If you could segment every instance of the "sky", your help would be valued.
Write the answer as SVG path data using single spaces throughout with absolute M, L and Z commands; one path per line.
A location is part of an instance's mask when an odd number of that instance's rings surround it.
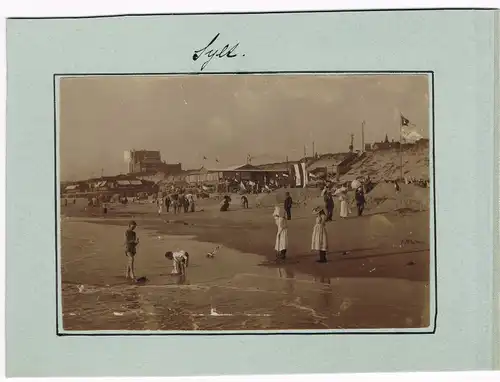
M 311 156 L 313 143 L 316 153 L 346 152 L 350 143 L 350 134 L 354 134 L 354 149 L 361 149 L 361 123 L 365 121 L 365 143 L 384 140 L 386 133 L 390 139 L 400 140 L 400 112 L 413 123 L 424 138 L 429 136 L 429 78 L 425 75 L 257 75 L 117 76 L 69 77 L 61 79 L 59 89 L 60 172 L 62 180 L 76 180 L 96 176 L 126 173 L 128 168 L 124 158 L 124 151 L 134 149 L 161 150 L 162 159 L 169 163 L 182 163 L 183 169 L 205 168 L 221 168 L 246 163 L 247 154 L 253 157 L 252 164 L 299 159 L 305 153 Z

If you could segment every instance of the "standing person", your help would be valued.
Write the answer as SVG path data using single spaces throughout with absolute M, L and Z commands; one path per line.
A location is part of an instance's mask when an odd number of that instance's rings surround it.
M 167 196 L 164 201 L 166 209 L 167 214 L 168 213 L 170 208 L 171 203 L 170 196 Z
M 191 212 L 195 212 L 195 206 L 196 208 L 195 199 L 194 195 L 191 195 L 190 206 L 190 210 Z
M 400 187 L 397 180 L 395 180 L 394 183 L 394 185 L 396 193 L 399 193 L 400 189 Z
M 182 200 L 182 204 L 184 209 L 184 213 L 188 213 L 189 211 L 189 205 L 190 203 L 187 196 L 185 195 L 183 195 Z
M 326 227 L 326 216 L 324 210 L 317 207 L 314 211 L 316 214 L 316 219 L 312 235 L 312 240 L 311 249 L 314 251 L 318 251 L 319 255 L 319 260 L 316 261 L 322 263 L 328 262 L 327 261 L 326 257 L 328 249 L 328 237 Z
M 356 202 L 357 208 L 358 216 L 362 216 L 364 210 L 365 200 L 364 192 L 362 187 L 360 187 L 356 190 L 355 195 Z
M 172 196 L 172 205 L 174 212 L 174 214 L 177 214 L 179 212 L 180 206 L 179 196 L 177 192 L 175 192 Z
M 286 192 L 286 197 L 284 203 L 284 209 L 286 213 L 287 220 L 291 220 L 291 211 L 293 203 L 293 201 L 291 197 L 289 192 Z
M 348 216 L 349 212 L 349 210 L 347 198 L 347 192 L 345 188 L 340 192 L 339 198 L 340 202 L 340 216 L 341 218 L 345 218 Z
M 288 244 L 288 239 L 287 222 L 285 218 L 285 214 L 281 210 L 279 206 L 276 206 L 273 215 L 278 230 L 277 231 L 275 246 L 276 256 L 276 261 L 284 260 L 286 259 L 286 255 Z
M 242 195 L 241 198 L 241 203 L 244 209 L 248 209 L 249 208 L 248 203 L 248 198 L 244 195 Z
M 327 191 L 324 196 L 325 208 L 327 212 L 326 217 L 326 221 L 332 221 L 333 217 L 334 203 L 333 197 L 330 191 Z
M 136 248 L 139 243 L 139 239 L 137 237 L 135 230 L 137 226 L 136 221 L 130 221 L 127 229 L 125 235 L 125 253 L 127 257 L 126 278 L 129 278 L 135 280 L 134 260 L 136 253 Z
M 158 209 L 158 215 L 160 216 L 162 214 L 163 206 L 163 200 L 161 198 L 157 198 L 157 201 L 156 201 Z

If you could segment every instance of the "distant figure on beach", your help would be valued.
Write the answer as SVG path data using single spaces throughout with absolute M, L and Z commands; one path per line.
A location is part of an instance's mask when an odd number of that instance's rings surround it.
M 125 235 L 125 253 L 127 257 L 126 278 L 135 280 L 134 260 L 136 253 L 136 248 L 139 243 L 139 239 L 137 237 L 135 230 L 137 226 L 136 221 L 130 221 L 127 229 Z
M 221 203 L 220 211 L 223 212 L 229 211 L 228 210 L 230 205 L 231 199 L 228 195 L 225 195 Z
M 185 251 L 181 250 L 176 252 L 168 251 L 164 254 L 166 258 L 173 261 L 173 269 L 171 273 L 175 275 L 186 275 L 186 269 L 189 264 L 189 254 Z
M 322 263 L 328 262 L 327 261 L 326 257 L 328 249 L 328 237 L 326 227 L 326 215 L 323 209 L 317 207 L 313 211 L 316 215 L 316 222 L 313 229 L 312 238 L 311 249 L 314 251 L 318 251 L 319 255 L 319 260 L 316 261 Z
M 68 205 L 68 201 L 66 197 L 64 200 L 64 206 L 67 206 Z
M 73 199 L 73 203 L 75 206 L 76 202 L 76 198 Z
M 185 214 L 189 212 L 189 207 L 190 203 L 188 199 L 187 195 L 183 195 L 182 198 L 182 206 Z
M 291 220 L 291 211 L 293 203 L 292 197 L 291 197 L 289 192 L 286 192 L 286 197 L 284 203 L 284 209 L 286 213 L 286 216 L 287 220 Z
M 158 215 L 161 215 L 163 210 L 163 202 L 161 198 L 158 198 L 156 201 L 157 206 L 158 210 Z
M 397 180 L 394 181 L 394 186 L 396 193 L 399 193 L 400 189 L 400 187 Z
M 188 203 L 189 208 L 189 212 L 195 212 L 195 203 L 194 196 L 193 194 L 189 194 L 185 196 Z
M 245 195 L 242 195 L 241 198 L 241 204 L 244 209 L 248 209 L 249 208 L 248 199 Z
M 177 193 L 171 195 L 171 204 L 174 214 L 176 214 L 178 213 L 180 208 L 179 201 L 179 197 Z
M 348 207 L 347 193 L 347 189 L 343 188 L 339 194 L 340 208 L 340 217 L 343 218 L 347 218 L 347 217 L 350 212 L 349 205 Z
M 166 212 L 168 213 L 170 209 L 171 201 L 170 196 L 167 196 L 164 201 L 165 206 L 166 208 Z
M 355 198 L 357 207 L 358 216 L 362 216 L 364 210 L 365 200 L 364 192 L 362 187 L 360 187 L 356 190 L 355 194 Z
M 277 226 L 277 232 L 275 245 L 276 257 L 276 261 L 285 260 L 288 244 L 288 238 L 287 223 L 284 212 L 280 208 L 279 206 L 276 206 L 273 215 L 274 219 Z
M 330 191 L 327 191 L 324 195 L 324 200 L 326 212 L 326 221 L 332 221 L 333 217 L 334 204 L 334 200 L 332 195 Z

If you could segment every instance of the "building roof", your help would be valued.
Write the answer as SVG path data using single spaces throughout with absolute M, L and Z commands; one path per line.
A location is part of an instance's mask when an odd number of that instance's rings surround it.
M 234 171 L 245 170 L 245 171 L 251 168 L 255 168 L 254 166 L 247 164 L 239 164 L 241 165 L 236 165 L 227 167 L 227 168 L 214 169 L 210 169 L 207 171 L 214 172 L 230 172 Z

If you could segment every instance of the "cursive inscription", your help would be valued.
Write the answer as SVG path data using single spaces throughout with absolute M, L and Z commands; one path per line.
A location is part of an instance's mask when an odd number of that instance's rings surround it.
M 217 35 L 204 47 L 195 51 L 192 58 L 194 62 L 201 58 L 205 60 L 201 66 L 202 72 L 206 67 L 215 57 L 220 59 L 225 58 L 231 59 L 236 57 L 239 55 L 236 51 L 239 46 L 239 43 L 237 43 L 231 47 L 227 44 L 221 48 L 215 48 L 215 44 L 221 33 L 217 33 Z M 241 56 L 245 56 L 243 53 Z

